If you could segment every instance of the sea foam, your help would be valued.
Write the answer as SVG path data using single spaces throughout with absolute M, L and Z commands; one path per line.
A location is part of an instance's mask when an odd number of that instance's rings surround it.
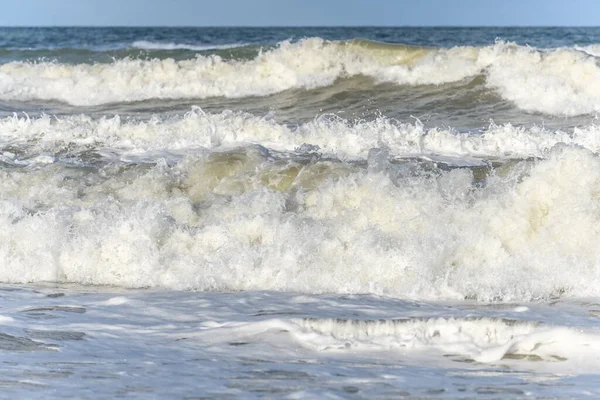
M 43 153 L 55 154 L 69 149 L 73 152 L 107 149 L 103 154 L 125 154 L 143 157 L 144 153 L 152 154 L 158 152 L 192 152 L 201 149 L 224 149 L 242 145 L 255 144 L 275 151 L 296 153 L 313 152 L 341 159 L 368 159 L 371 149 L 384 149 L 393 157 L 444 156 L 450 162 L 464 163 L 474 159 L 506 160 L 532 157 L 543 158 L 550 149 L 558 144 L 577 145 L 594 152 L 600 151 L 600 127 L 593 125 L 577 127 L 570 131 L 551 130 L 536 126 L 519 127 L 509 124 L 497 125 L 492 122 L 485 130 L 464 133 L 450 128 L 426 128 L 420 121 L 405 123 L 382 117 L 370 121 L 342 119 L 334 115 L 322 115 L 309 122 L 293 126 L 281 124 L 269 116 L 261 117 L 242 112 L 227 111 L 212 114 L 195 107 L 183 116 L 161 118 L 157 116 L 145 121 L 116 117 L 95 119 L 85 115 L 61 117 L 44 116 L 37 118 L 15 115 L 0 120 L 0 142 L 6 146 L 18 146 L 21 152 L 20 156 L 5 154 L 5 161 L 31 159 Z
M 109 164 L 100 168 L 74 168 L 59 162 L 0 171 L 0 257 L 5 261 L 0 269 L 0 280 L 7 282 L 55 281 L 135 287 L 212 290 L 272 290 L 314 293 L 372 293 L 404 298 L 501 300 L 505 301 L 543 299 L 565 296 L 599 296 L 600 271 L 598 194 L 600 190 L 600 158 L 589 151 L 575 146 L 560 145 L 547 153 L 545 160 L 511 163 L 483 173 L 467 168 L 447 169 L 412 161 L 394 163 L 384 154 L 372 156 L 367 165 L 330 159 L 273 157 L 264 147 L 256 145 L 186 156 L 179 161 L 158 160 L 155 164 Z
M 157 42 L 142 40 L 132 42 L 131 47 L 146 50 L 178 50 L 185 49 L 183 50 L 203 51 L 217 49 L 230 49 L 244 46 L 244 43 L 220 44 L 208 44 L 204 45 L 180 43 L 164 42 Z
M 569 48 L 542 50 L 501 42 L 485 47 L 422 48 L 402 45 L 389 45 L 363 41 L 331 42 L 318 38 L 310 38 L 294 42 L 282 42 L 276 48 L 260 52 L 253 60 L 225 60 L 216 55 L 198 56 L 194 59 L 177 61 L 170 59 L 157 60 L 124 59 L 108 64 L 63 64 L 52 62 L 10 62 L 0 66 L 0 98 L 6 100 L 28 101 L 37 100 L 55 100 L 78 106 L 85 106 L 121 102 L 132 102 L 153 99 L 188 99 L 192 98 L 265 96 L 291 89 L 312 89 L 332 85 L 339 79 L 360 75 L 371 77 L 375 83 L 389 83 L 397 85 L 435 85 L 472 80 L 476 76 L 485 75 L 485 85 L 523 110 L 542 113 L 567 116 L 596 113 L 600 108 L 599 86 L 600 70 L 593 52 Z M 179 45 L 159 44 L 171 48 Z
M 571 365 L 595 370 L 600 351 L 600 338 L 595 331 L 583 331 L 560 326 L 549 326 L 535 322 L 496 318 L 466 317 L 460 318 L 407 318 L 370 320 L 335 318 L 273 319 L 268 319 L 258 322 L 232 323 L 204 329 L 194 336 L 208 342 L 242 341 L 270 331 L 284 332 L 293 338 L 295 342 L 310 349 L 337 354 L 377 351 L 401 351 L 405 354 L 411 352 L 412 357 L 419 353 L 442 354 L 453 357 L 454 361 L 488 363 L 513 360 L 521 360 L 557 362 L 567 362 Z

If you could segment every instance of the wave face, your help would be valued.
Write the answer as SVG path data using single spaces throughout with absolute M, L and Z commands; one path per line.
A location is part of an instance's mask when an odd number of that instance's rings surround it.
M 121 59 L 108 64 L 65 64 L 54 62 L 9 62 L 0 66 L 0 98 L 9 101 L 55 100 L 77 106 L 85 106 L 156 99 L 201 99 L 213 97 L 238 98 L 253 96 L 265 96 L 293 89 L 307 90 L 330 86 L 339 80 L 363 75 L 380 84 L 403 86 L 445 85 L 460 82 L 467 85 L 479 76 L 484 77 L 479 84 L 525 111 L 560 116 L 571 116 L 597 113 L 600 107 L 599 86 L 600 71 L 594 52 L 568 48 L 541 50 L 501 42 L 485 47 L 426 48 L 400 45 L 389 45 L 365 41 L 331 42 L 316 37 L 293 42 L 281 42 L 275 49 L 260 52 L 254 59 L 225 59 L 218 55 L 198 55 L 194 59 L 175 61 L 171 59 Z M 187 45 L 137 42 L 140 46 L 166 49 L 193 48 Z M 223 45 L 214 48 L 227 48 Z
M 354 124 L 339 120 L 318 120 L 294 129 L 242 113 L 205 114 L 196 110 L 181 118 L 143 122 L 123 122 L 116 118 L 97 121 L 86 117 L 26 119 L 12 118 L 0 121 L 3 147 L 0 175 L 0 256 L 5 262 L 0 270 L 0 280 L 7 282 L 54 281 L 134 287 L 212 290 L 275 290 L 314 293 L 373 293 L 399 297 L 435 299 L 522 300 L 548 299 L 560 296 L 599 296 L 598 247 L 600 172 L 595 126 L 569 134 L 496 125 L 480 135 L 425 129 L 419 125 L 396 125 L 386 119 Z

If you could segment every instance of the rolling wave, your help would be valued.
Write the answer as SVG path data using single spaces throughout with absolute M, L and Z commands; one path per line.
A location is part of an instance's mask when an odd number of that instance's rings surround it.
M 253 59 L 224 59 L 217 55 L 206 55 L 186 60 L 160 59 L 121 59 L 109 64 L 82 64 L 72 65 L 53 62 L 10 62 L 0 66 L 0 99 L 24 101 L 43 100 L 55 100 L 78 106 L 141 101 L 152 99 L 185 99 L 217 97 L 236 98 L 251 96 L 264 96 L 292 89 L 311 89 L 333 85 L 337 80 L 358 75 L 370 77 L 374 83 L 387 83 L 395 85 L 439 85 L 461 81 L 470 82 L 474 77 L 483 76 L 482 84 L 523 110 L 562 116 L 592 114 L 600 110 L 600 71 L 596 57 L 588 52 L 571 48 L 540 50 L 502 42 L 486 47 L 423 48 L 400 45 L 380 44 L 366 41 L 330 42 L 317 38 L 309 38 L 295 43 L 283 42 L 276 48 L 261 52 Z

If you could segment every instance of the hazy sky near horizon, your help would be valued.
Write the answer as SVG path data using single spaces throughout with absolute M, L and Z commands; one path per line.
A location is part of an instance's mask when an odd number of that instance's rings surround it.
M 0 0 L 3 11 L 0 15 L 0 26 L 325 26 L 356 25 L 409 26 L 596 26 L 600 24 L 600 1 L 594 0 L 365 0 Z

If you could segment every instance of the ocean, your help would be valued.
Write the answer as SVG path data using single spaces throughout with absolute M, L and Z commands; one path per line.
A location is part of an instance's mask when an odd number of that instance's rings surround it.
M 0 28 L 0 398 L 219 399 L 238 398 L 341 399 L 600 398 L 600 28 Z

